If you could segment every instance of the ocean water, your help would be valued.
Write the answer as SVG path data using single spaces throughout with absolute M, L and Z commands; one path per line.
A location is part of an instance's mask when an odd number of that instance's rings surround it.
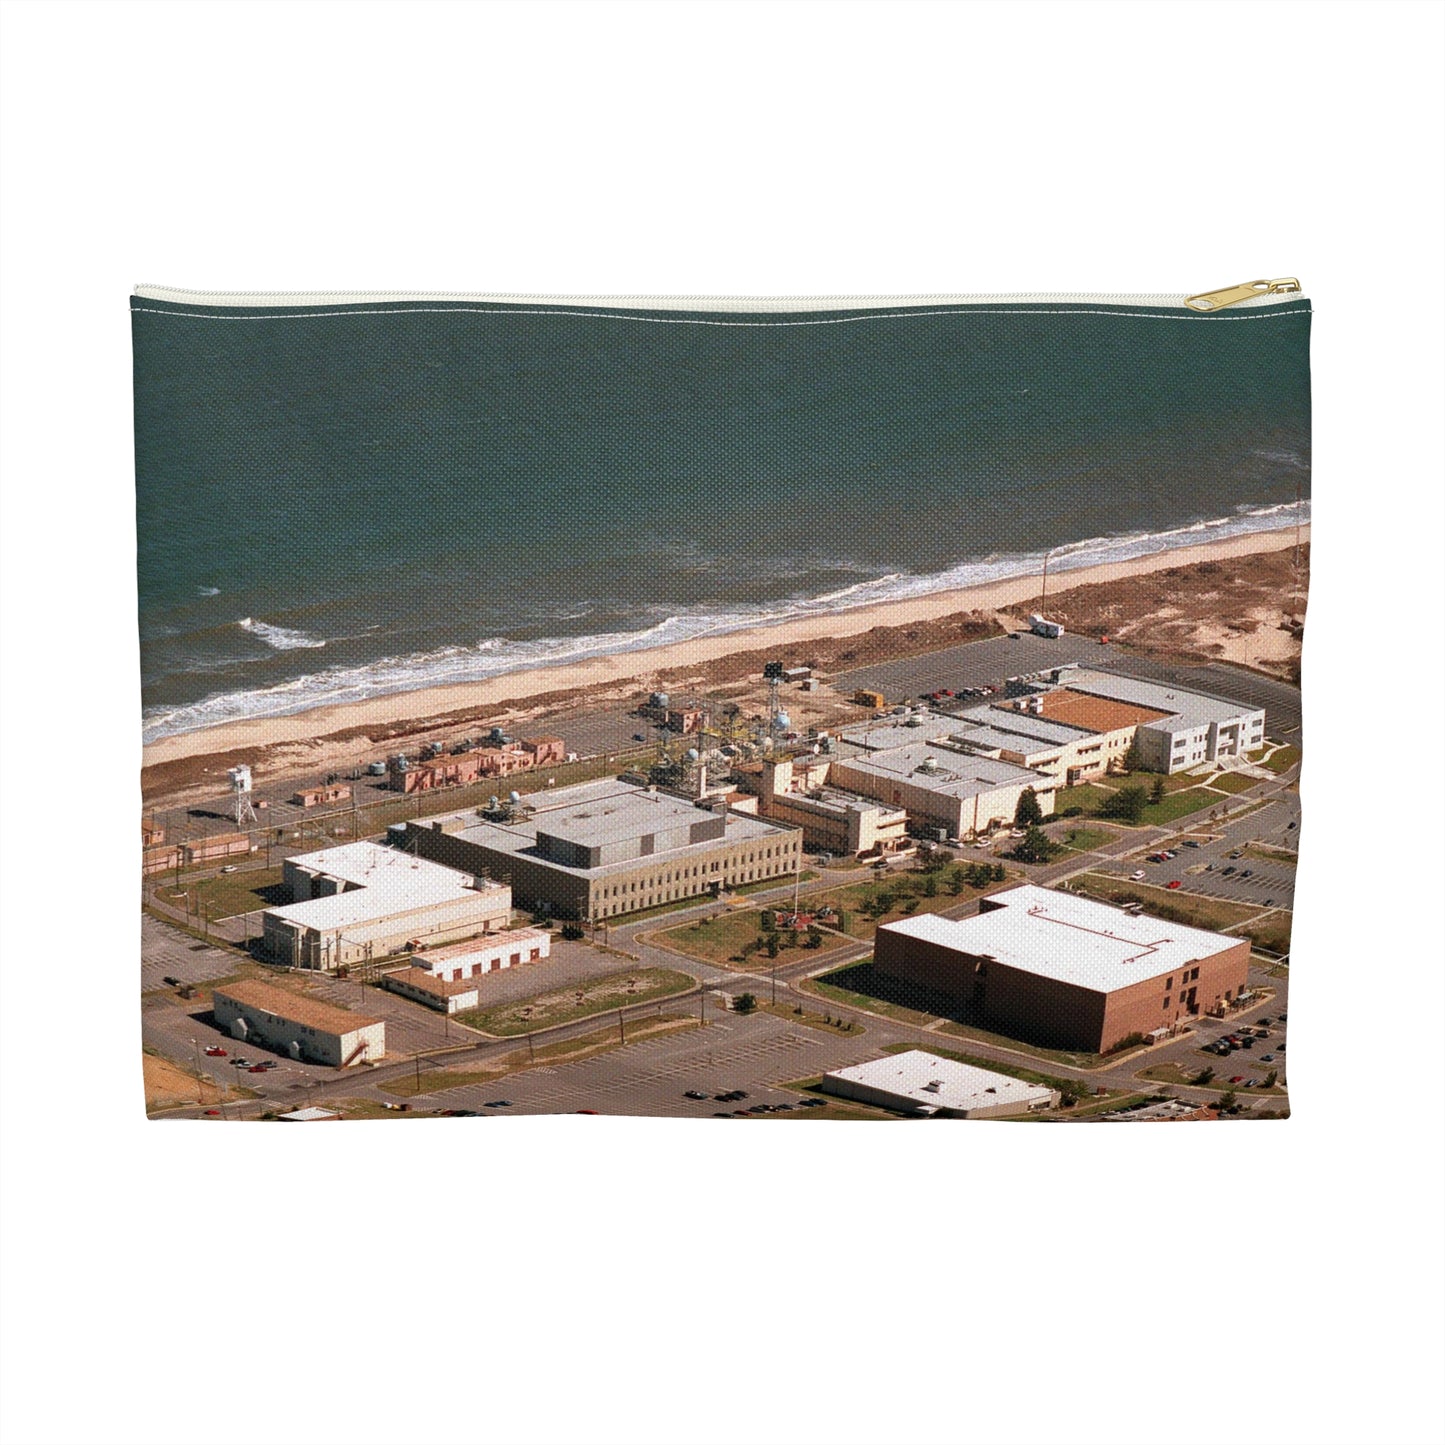
M 707 634 L 1034 571 L 1049 548 L 1052 571 L 1293 523 L 1309 499 L 1308 307 L 1182 318 L 1103 308 L 961 308 L 927 315 L 711 318 L 537 309 L 387 306 L 219 313 L 146 301 L 134 303 L 139 597 L 146 738 Z

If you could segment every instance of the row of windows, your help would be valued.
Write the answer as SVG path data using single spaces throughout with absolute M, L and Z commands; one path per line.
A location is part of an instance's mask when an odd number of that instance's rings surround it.
M 710 891 L 711 883 L 692 881 L 668 888 L 663 880 L 642 880 L 602 890 L 598 896 L 604 899 L 615 899 L 619 894 L 626 895 L 626 901 L 607 902 L 595 909 L 595 917 L 610 917 L 621 913 L 645 909 Z M 729 886 L 780 876 L 791 872 L 792 868 L 780 859 L 771 866 L 731 871 L 725 879 L 717 880 Z M 715 873 L 719 871 L 719 864 L 713 863 L 708 871 Z M 677 875 L 690 878 L 702 870 L 694 869 L 691 874 Z

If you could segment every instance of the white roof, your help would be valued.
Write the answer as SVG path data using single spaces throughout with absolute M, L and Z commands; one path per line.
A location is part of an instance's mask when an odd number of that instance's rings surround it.
M 1002 905 L 968 918 L 953 921 L 935 914 L 921 914 L 882 926 L 878 931 L 912 937 L 975 956 L 986 957 L 1027 972 L 1104 993 L 1183 969 L 1189 964 L 1237 946 L 1241 939 L 1160 920 L 1146 914 L 1130 915 L 1113 906 L 1075 895 L 1026 884 L 988 896 L 987 904 Z
M 340 1117 L 338 1112 L 315 1106 L 308 1106 L 279 1116 L 280 1120 L 305 1122 L 320 1121 L 335 1119 Z
M 1002 761 L 949 748 L 941 743 L 919 743 L 839 760 L 839 767 L 887 779 L 903 781 L 934 793 L 961 798 L 969 798 L 1007 787 L 1025 785 L 1046 785 L 1051 791 L 1057 782 L 1052 777 Z
M 1061 682 L 1070 689 L 1156 709 L 1172 715 L 1148 725 L 1172 732 L 1204 726 L 1212 722 L 1225 723 L 1264 712 L 1262 708 L 1165 684 L 1087 669 L 1068 672 Z
M 895 1095 L 900 1101 L 936 1110 L 971 1111 L 1009 1103 L 1025 1103 L 1049 1099 L 1052 1092 L 1049 1088 L 919 1050 L 912 1050 L 832 1072 L 825 1077 L 853 1081 Z
M 473 876 L 393 848 L 368 842 L 356 842 L 294 857 L 290 862 L 350 885 L 347 890 L 330 896 L 302 901 L 268 910 L 271 915 L 308 927 L 322 930 L 340 928 L 478 894 Z M 504 884 L 485 881 L 480 892 L 506 889 Z

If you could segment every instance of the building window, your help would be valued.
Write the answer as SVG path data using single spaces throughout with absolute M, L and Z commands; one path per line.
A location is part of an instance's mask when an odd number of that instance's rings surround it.
M 1170 996 L 1165 996 L 1163 1003 L 1163 1008 L 1166 1012 L 1170 1006 Z

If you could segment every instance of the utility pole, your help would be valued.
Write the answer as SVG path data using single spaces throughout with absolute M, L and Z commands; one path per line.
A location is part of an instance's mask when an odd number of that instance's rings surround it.
M 623 1011 L 620 1007 L 618 1011 L 619 1018 L 620 1040 L 623 1045 L 626 1045 L 625 1024 Z
M 1044 614 L 1047 592 L 1048 568 L 1052 547 L 1046 551 L 1044 556 L 1042 578 L 1042 588 L 1040 596 L 1040 614 Z

